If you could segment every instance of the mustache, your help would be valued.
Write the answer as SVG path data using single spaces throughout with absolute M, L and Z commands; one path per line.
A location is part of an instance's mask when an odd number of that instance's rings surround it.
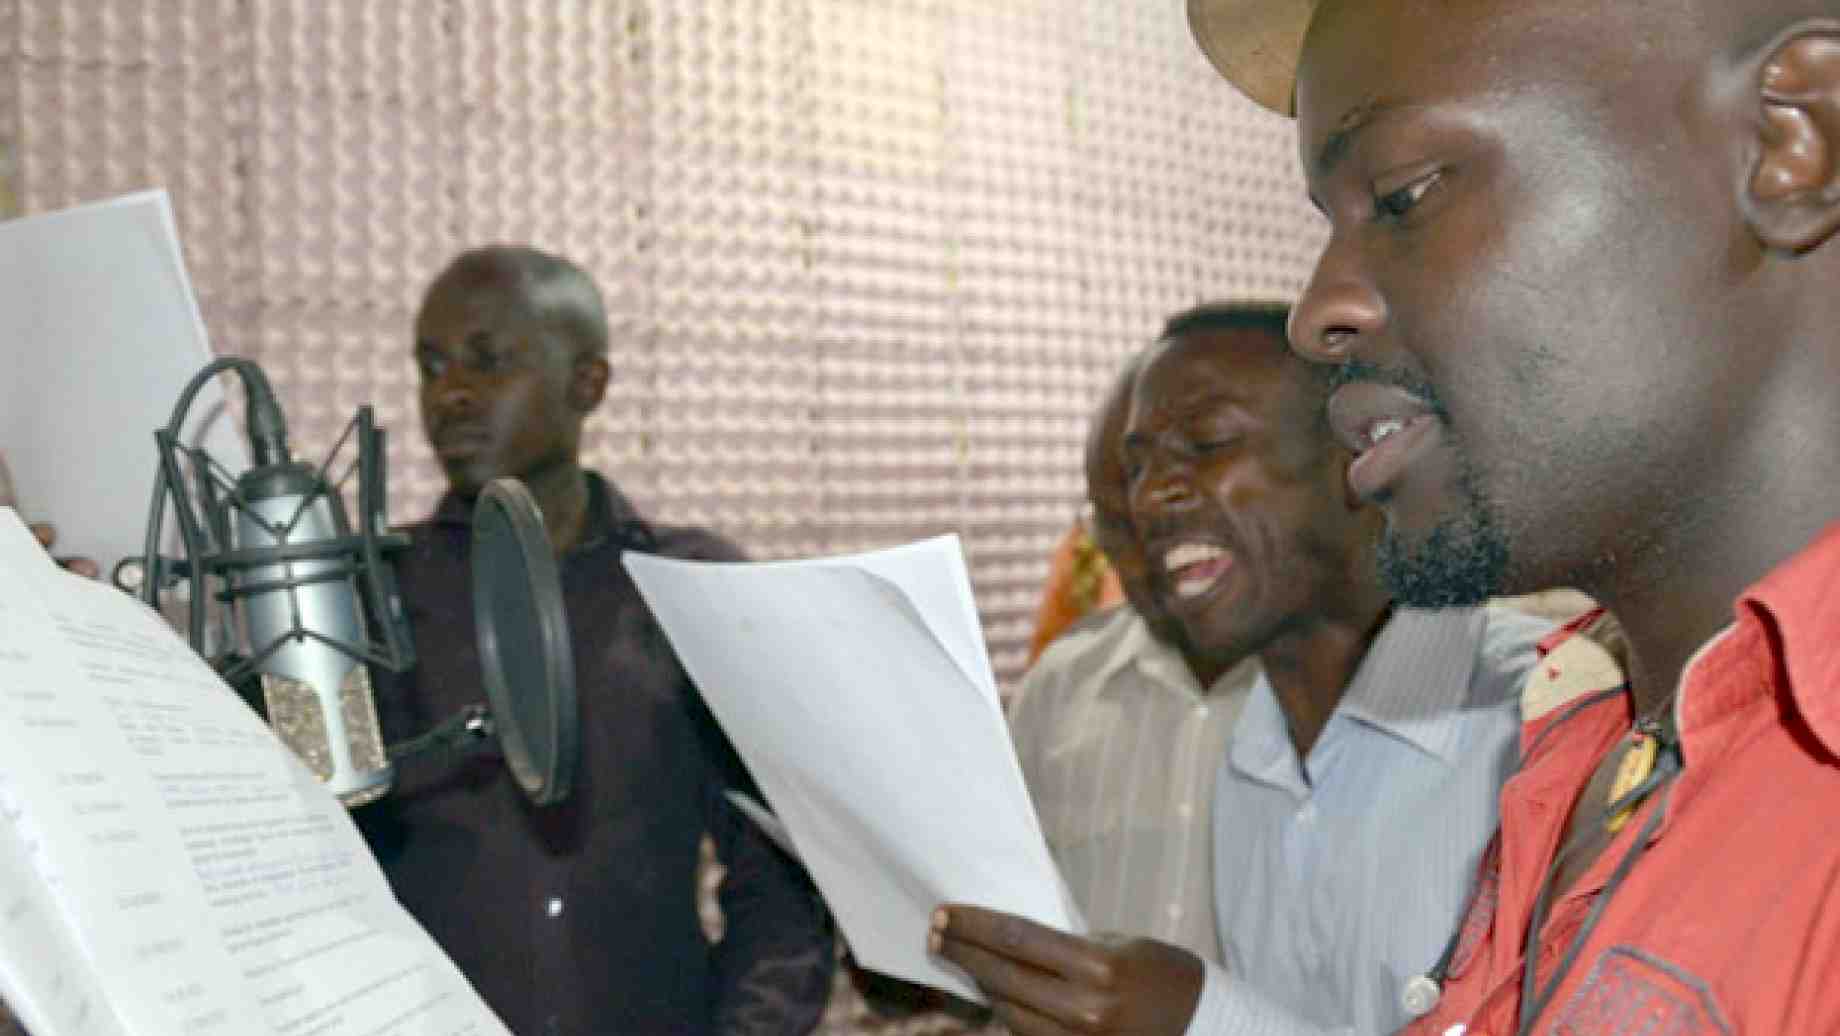
M 1186 540 L 1210 542 L 1237 553 L 1239 549 L 1238 539 L 1224 521 L 1209 521 L 1190 518 L 1160 518 L 1136 523 L 1137 538 L 1141 549 L 1148 555 L 1153 547 Z
M 1424 403 L 1429 411 L 1443 423 L 1449 424 L 1449 413 L 1433 384 L 1421 374 L 1402 367 L 1383 366 L 1359 359 L 1350 359 L 1330 368 L 1327 375 L 1325 394 L 1331 394 L 1345 385 L 1360 383 L 1375 383 L 1394 387 L 1404 390 Z

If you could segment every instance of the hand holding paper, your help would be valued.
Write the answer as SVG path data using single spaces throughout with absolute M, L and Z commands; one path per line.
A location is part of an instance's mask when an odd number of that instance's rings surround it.
M 1015 916 L 971 906 L 953 905 L 941 908 L 934 916 L 930 944 L 934 951 L 964 968 L 989 995 L 997 1016 L 1015 1036 L 1034 1036 L 1038 1033 L 1129 1033 L 1138 1036 L 1178 1036 L 1187 1030 L 1205 980 L 1203 961 L 1185 949 L 1146 938 L 1086 938 L 1046 928 Z
M 4 451 L 0 451 L 0 506 L 17 510 L 20 506 L 10 472 L 7 467 Z M 88 578 L 99 578 L 100 566 L 92 559 L 85 557 L 67 557 L 59 559 L 59 563 L 68 570 Z M 32 534 L 47 551 L 54 550 L 58 539 L 56 528 L 48 522 L 34 522 L 30 527 Z
M 974 983 L 926 950 L 930 915 L 941 902 L 971 902 L 1009 911 L 1056 929 L 1083 929 L 1046 847 L 1007 734 L 957 541 L 948 537 L 850 558 L 757 564 L 678 561 L 628 553 L 625 563 L 683 662 L 784 824 L 862 964 L 874 970 L 981 1000 Z

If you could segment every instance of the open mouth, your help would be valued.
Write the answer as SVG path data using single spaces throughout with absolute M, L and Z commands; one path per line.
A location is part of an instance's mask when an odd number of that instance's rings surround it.
M 1363 499 L 1383 500 L 1395 489 L 1416 457 L 1440 435 L 1440 420 L 1417 396 L 1397 387 L 1365 382 L 1346 385 L 1336 391 L 1329 401 L 1329 418 L 1339 440 L 1356 455 L 1347 475 L 1350 488 Z
M 1197 542 L 1183 542 L 1170 547 L 1162 553 L 1164 574 L 1178 601 L 1185 603 L 1195 602 L 1207 597 L 1217 589 L 1233 566 L 1234 560 L 1230 552 L 1216 544 Z

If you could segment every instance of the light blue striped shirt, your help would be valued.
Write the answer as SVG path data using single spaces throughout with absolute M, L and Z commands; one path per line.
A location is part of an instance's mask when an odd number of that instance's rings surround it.
M 1264 675 L 1254 684 L 1218 774 L 1214 805 L 1216 910 L 1226 965 L 1212 966 L 1188 1032 L 1197 1036 L 1394 1033 L 1411 1020 L 1399 1004 L 1404 984 L 1433 965 L 1455 927 L 1473 881 L 1479 857 L 1498 822 L 1498 790 L 1519 760 L 1519 692 L 1549 624 L 1502 607 L 1437 611 L 1399 610 L 1376 637 L 1343 698 L 1304 760 L 1299 760 L 1283 713 Z

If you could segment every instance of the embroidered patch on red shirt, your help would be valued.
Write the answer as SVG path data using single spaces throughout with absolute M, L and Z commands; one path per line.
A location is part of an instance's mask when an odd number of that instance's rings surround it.
M 1621 946 L 1606 951 L 1546 1031 L 1553 1036 L 1709 1036 L 1733 1032 L 1713 1001 L 1706 983 L 1675 965 L 1636 948 Z

